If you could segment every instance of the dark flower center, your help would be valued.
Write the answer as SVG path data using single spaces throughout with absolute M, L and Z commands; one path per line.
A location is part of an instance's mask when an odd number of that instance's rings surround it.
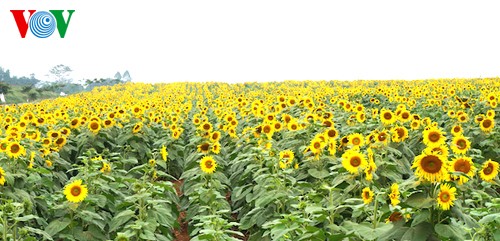
M 432 173 L 432 174 L 436 173 L 440 171 L 443 163 L 442 162 L 437 156 L 433 155 L 428 155 L 430 156 L 425 156 L 421 161 L 421 168 L 427 173 Z

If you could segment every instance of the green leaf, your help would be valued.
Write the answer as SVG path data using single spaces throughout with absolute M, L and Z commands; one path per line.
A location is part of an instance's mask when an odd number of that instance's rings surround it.
M 248 193 L 252 191 L 252 188 L 249 188 L 250 184 L 248 184 L 243 186 L 237 187 L 233 190 L 231 200 L 234 202 L 238 201 L 245 197 Z
M 97 226 L 102 230 L 104 230 L 106 225 L 105 221 L 104 223 L 104 218 L 99 215 L 99 214 L 85 210 L 78 215 L 81 217 L 82 221 L 83 220 L 93 224 Z
M 272 191 L 267 193 L 263 196 L 259 197 L 255 202 L 255 206 L 258 207 L 264 207 L 275 200 L 276 200 L 286 195 L 283 193 L 276 193 L 278 192 L 274 190 Z
M 256 220 L 258 216 L 260 216 L 266 210 L 260 207 L 256 207 L 245 215 L 241 220 L 240 222 L 241 224 L 240 228 L 243 230 L 246 230 L 256 224 Z
M 28 226 L 22 227 L 28 231 L 28 232 L 38 234 L 43 236 L 45 240 L 53 240 L 51 236 L 46 232 L 42 230 L 34 228 Z
M 309 169 L 308 172 L 312 177 L 319 179 L 323 179 L 329 176 L 331 174 L 326 170 L 319 170 L 312 168 L 314 169 Z
M 53 236 L 58 233 L 65 229 L 71 222 L 72 221 L 68 218 L 65 218 L 61 220 L 55 220 L 50 223 L 49 224 L 46 228 L 45 231 L 47 233 L 51 236 Z
M 495 214 L 490 214 L 485 216 L 479 220 L 479 223 L 482 224 L 487 224 L 493 221 L 495 221 L 500 224 L 500 213 L 493 213 Z
M 429 236 L 433 233 L 433 226 L 429 223 L 425 222 L 413 227 L 409 228 L 405 233 L 401 239 L 402 240 L 422 241 L 426 241 Z
M 157 222 L 162 225 L 168 227 L 172 227 L 172 224 L 174 219 L 171 214 L 169 210 L 168 210 L 164 208 L 158 207 L 156 208 L 155 209 L 154 216 Z
M 40 218 L 34 215 L 25 215 L 27 216 L 20 217 L 16 217 L 15 220 L 19 222 L 22 222 L 33 219 L 37 219 Z
M 401 240 L 401 238 L 405 233 L 407 231 L 408 227 L 404 227 L 405 223 L 404 219 L 396 222 L 393 222 L 393 227 L 389 230 L 379 235 L 378 240 Z
M 83 211 L 81 211 L 80 215 L 83 219 L 84 216 L 87 220 L 93 219 L 100 220 L 104 220 L 104 218 L 102 218 L 99 214 L 85 210 Z
M 405 203 L 410 206 L 416 208 L 430 208 L 434 203 L 436 201 L 423 193 L 415 193 L 408 197 L 408 198 Z
M 307 206 L 304 211 L 309 214 L 321 212 L 323 211 L 323 207 L 319 206 Z
M 146 240 L 156 240 L 156 238 L 153 232 L 150 232 L 152 231 L 146 229 L 146 230 L 143 231 L 143 233 L 141 233 L 139 237 Z
M 331 184 L 331 187 L 335 187 L 346 181 L 350 178 L 350 175 L 336 175 Z
M 427 210 L 423 210 L 419 212 L 416 214 L 411 224 L 412 228 L 413 227 L 419 224 L 428 220 L 429 220 L 430 216 L 430 212 Z
M 458 227 L 450 225 L 444 224 L 436 224 L 434 227 L 435 230 L 438 235 L 448 238 L 455 238 L 452 240 L 464 240 L 464 235 L 465 237 L 466 233 L 463 228 L 464 227 Z
M 362 223 L 360 224 L 349 221 L 345 221 L 343 225 L 345 227 L 350 230 L 354 230 L 354 232 L 358 234 L 363 240 L 372 240 L 376 239 L 381 235 L 385 233 L 392 228 L 392 224 L 379 223 L 379 227 L 375 228 L 372 228 L 372 224 L 366 223 Z
M 110 226 L 110 232 L 114 231 L 122 225 L 129 221 L 135 214 L 135 212 L 127 209 L 121 212 L 112 219 L 109 226 Z

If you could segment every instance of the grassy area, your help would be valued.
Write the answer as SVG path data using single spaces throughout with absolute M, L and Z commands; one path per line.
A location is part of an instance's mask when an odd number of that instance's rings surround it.
M 55 98 L 59 96 L 59 94 L 52 91 L 44 91 L 40 92 L 35 90 L 28 91 L 30 92 L 23 91 L 23 86 L 18 86 L 12 85 L 8 93 L 3 95 L 5 95 L 6 104 L 16 104 L 20 103 L 33 102 L 38 100 L 51 98 Z M 32 93 L 36 93 L 36 95 L 32 95 Z M 31 97 L 35 96 L 35 98 Z

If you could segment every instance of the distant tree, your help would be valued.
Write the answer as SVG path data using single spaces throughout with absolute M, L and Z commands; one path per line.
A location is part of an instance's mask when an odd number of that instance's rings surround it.
M 130 82 L 132 80 L 130 74 L 128 70 L 126 70 L 123 75 L 121 80 L 124 82 Z
M 69 76 L 73 70 L 68 66 L 61 64 L 55 66 L 51 69 L 49 71 L 48 77 L 50 77 L 54 78 L 56 82 L 68 83 L 72 81 L 71 80 L 69 77 Z
M 28 96 L 30 100 L 35 100 L 38 96 L 39 93 L 38 93 L 34 91 L 30 92 L 29 91 Z
M 33 85 L 29 85 L 31 86 L 23 86 L 21 90 L 22 90 L 22 92 L 26 93 L 31 91 L 33 89 Z
M 119 73 L 121 72 L 118 72 L 114 75 L 114 79 L 119 80 L 123 79 L 122 78 L 121 74 Z
M 0 93 L 6 94 L 9 93 L 10 89 L 10 85 L 9 85 L 4 82 L 0 82 Z

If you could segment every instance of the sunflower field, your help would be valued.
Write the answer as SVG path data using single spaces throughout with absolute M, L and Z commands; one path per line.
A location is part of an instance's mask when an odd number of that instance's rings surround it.
M 499 123 L 500 78 L 452 79 L 401 81 L 296 81 L 230 84 L 220 83 L 124 84 L 97 88 L 91 91 L 32 104 L 6 105 L 0 109 L 0 238 L 7 240 L 340 240 L 500 240 L 500 138 Z

